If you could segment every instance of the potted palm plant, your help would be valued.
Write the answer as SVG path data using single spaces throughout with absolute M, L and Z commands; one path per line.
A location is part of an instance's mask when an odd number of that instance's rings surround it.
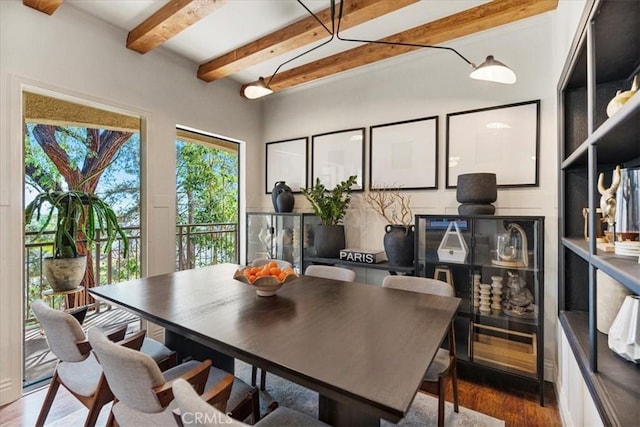
M 25 223 L 29 224 L 34 218 L 38 221 L 44 216 L 44 221 L 40 224 L 36 238 L 40 237 L 48 228 L 55 216 L 56 225 L 53 244 L 53 256 L 44 258 L 44 271 L 47 281 L 54 291 L 72 290 L 79 286 L 84 276 L 86 268 L 86 255 L 78 253 L 78 240 L 86 240 L 88 247 L 94 243 L 96 235 L 96 230 L 101 230 L 102 236 L 106 238 L 106 242 L 103 247 L 105 254 L 109 252 L 115 240 L 119 237 L 123 243 L 123 255 L 126 256 L 128 249 L 128 238 L 120 226 L 112 208 L 95 194 L 81 191 L 47 191 L 38 194 L 27 206 L 25 210 Z
M 304 188 L 300 190 L 306 198 L 311 204 L 313 211 L 321 219 L 321 225 L 316 227 L 314 243 L 316 251 L 316 255 L 320 257 L 335 258 L 339 257 L 339 251 L 345 248 L 345 236 L 343 220 L 351 200 L 351 196 L 352 186 L 356 183 L 357 175 L 352 175 L 346 180 L 339 183 L 331 190 L 327 190 L 318 177 L 314 186 L 310 188 Z

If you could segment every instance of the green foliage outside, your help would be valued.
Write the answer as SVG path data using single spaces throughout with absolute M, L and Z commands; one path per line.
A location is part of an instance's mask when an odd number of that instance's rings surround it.
M 140 221 L 140 138 L 138 133 L 119 132 L 101 129 L 28 124 L 25 127 L 25 206 L 40 192 L 78 190 L 92 192 L 113 207 L 120 225 L 127 228 L 131 248 L 129 257 L 122 256 L 123 248 L 120 241 L 115 241 L 112 254 L 108 255 L 92 251 L 93 263 L 100 266 L 96 279 L 96 285 L 134 279 L 141 276 L 139 255 L 140 251 L 139 229 Z M 177 140 L 176 144 L 177 224 L 209 224 L 230 223 L 226 226 L 217 225 L 181 227 L 184 234 L 191 235 L 182 239 L 182 262 L 179 268 L 190 268 L 214 262 L 237 262 L 238 182 L 238 154 Z M 26 248 L 25 295 L 27 304 L 40 296 L 42 288 L 39 258 L 52 255 L 52 245 L 30 247 Z M 106 154 L 98 154 L 96 141 L 112 141 L 120 146 L 111 155 L 106 167 L 98 167 L 97 162 L 104 162 Z M 57 218 L 50 219 L 49 232 L 28 235 L 26 244 L 51 243 Z M 46 215 L 31 221 L 24 231 L 35 233 L 46 223 Z M 112 267 L 108 270 L 107 261 L 110 255 Z M 27 318 L 33 317 L 27 311 Z M 56 164 L 63 169 L 64 175 Z
M 231 239 L 229 230 L 237 230 L 238 214 L 238 154 L 208 146 L 176 140 L 177 224 L 185 226 L 178 229 L 184 235 L 178 242 L 179 261 L 178 269 L 184 269 L 221 262 L 237 262 L 237 242 L 235 237 Z M 221 224 L 229 223 L 234 225 L 207 227 L 189 225 L 210 223 Z

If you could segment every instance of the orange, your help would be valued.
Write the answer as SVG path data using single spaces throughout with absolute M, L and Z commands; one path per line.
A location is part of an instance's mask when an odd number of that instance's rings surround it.
M 280 268 L 276 267 L 274 267 L 270 269 L 270 275 L 274 276 L 278 276 L 282 272 Z

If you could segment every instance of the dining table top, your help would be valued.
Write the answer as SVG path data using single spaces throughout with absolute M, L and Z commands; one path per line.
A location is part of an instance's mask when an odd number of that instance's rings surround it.
M 322 395 L 361 407 L 389 421 L 398 422 L 408 411 L 430 363 L 439 348 L 460 303 L 460 299 L 385 288 L 375 285 L 345 282 L 303 275 L 280 288 L 275 296 L 263 297 L 257 295 L 253 286 L 232 278 L 239 266 L 234 264 L 220 264 L 212 266 L 149 277 L 88 289 L 93 296 L 133 312 L 148 320 L 232 357 L 237 358 L 316 391 Z

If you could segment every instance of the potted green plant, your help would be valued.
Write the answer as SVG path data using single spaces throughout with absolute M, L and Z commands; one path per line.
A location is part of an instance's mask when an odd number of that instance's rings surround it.
M 119 237 L 123 243 L 123 253 L 125 257 L 128 251 L 128 240 L 126 234 L 120 226 L 113 210 L 108 204 L 94 194 L 80 191 L 47 191 L 38 194 L 27 206 L 25 210 L 25 223 L 29 224 L 34 217 L 39 221 L 41 217 L 45 218 L 39 228 L 36 238 L 40 237 L 48 228 L 55 214 L 56 225 L 53 244 L 53 256 L 44 258 L 44 271 L 46 279 L 54 291 L 74 290 L 81 283 L 86 267 L 86 255 L 78 253 L 78 239 L 86 240 L 88 246 L 92 245 L 95 240 L 96 230 L 100 230 L 106 241 L 102 248 L 105 253 L 109 252 L 115 240 Z
M 321 219 L 321 225 L 315 228 L 314 243 L 317 257 L 338 258 L 340 250 L 345 248 L 345 239 L 344 226 L 342 222 L 350 203 L 351 199 L 352 186 L 356 183 L 357 175 L 352 175 L 348 179 L 343 181 L 338 184 L 331 190 L 327 190 L 318 177 L 315 184 L 310 188 L 305 188 L 301 189 L 302 193 L 311 204 L 313 211 Z

